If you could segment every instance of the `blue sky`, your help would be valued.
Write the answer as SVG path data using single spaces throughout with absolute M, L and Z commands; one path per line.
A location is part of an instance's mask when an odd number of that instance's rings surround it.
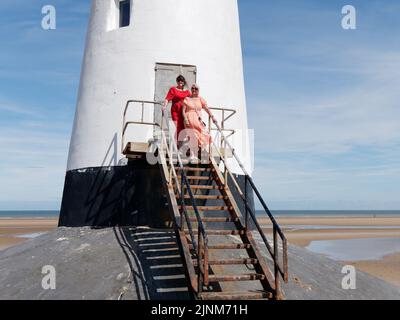
M 291 0 L 274 1 L 258 0 L 239 0 L 249 121 L 250 127 L 255 129 L 256 146 L 255 175 L 258 184 L 271 209 L 400 209 L 400 52 L 400 2 L 396 0 L 343 1 Z M 0 33 L 3 45 L 0 54 L 0 210 L 19 209 L 58 209 L 60 205 L 81 66 L 90 1 L 46 0 L 2 0 L 0 6 Z M 41 7 L 47 4 L 53 4 L 57 10 L 57 31 L 45 31 L 41 29 Z M 350 3 L 357 8 L 357 30 L 342 30 L 341 25 L 341 7 Z

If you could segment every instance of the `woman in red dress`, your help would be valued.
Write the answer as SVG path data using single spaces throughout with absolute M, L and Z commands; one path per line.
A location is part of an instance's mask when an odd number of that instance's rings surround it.
M 171 117 L 175 124 L 177 132 L 176 131 L 176 136 L 178 143 L 178 148 L 181 144 L 179 140 L 179 135 L 181 131 L 185 129 L 182 111 L 183 101 L 186 97 L 190 97 L 192 93 L 188 90 L 184 90 L 186 83 L 186 79 L 181 75 L 176 78 L 177 86 L 175 87 L 171 87 L 165 99 L 163 107 L 163 113 L 165 113 L 168 102 L 172 101 L 171 113 Z

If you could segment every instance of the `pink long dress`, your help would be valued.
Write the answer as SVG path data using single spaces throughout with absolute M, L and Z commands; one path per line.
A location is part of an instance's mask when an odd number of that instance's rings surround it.
M 211 143 L 211 137 L 206 127 L 203 123 L 201 119 L 201 113 L 203 108 L 207 105 L 204 99 L 200 98 L 186 98 L 183 103 L 186 106 L 185 115 L 188 121 L 188 124 L 185 124 L 185 129 L 192 129 L 191 134 L 194 134 L 200 147 L 205 147 Z

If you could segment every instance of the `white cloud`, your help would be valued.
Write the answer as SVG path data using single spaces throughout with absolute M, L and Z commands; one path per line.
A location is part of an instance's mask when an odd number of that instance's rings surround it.
M 400 182 L 400 91 L 400 49 L 390 44 L 384 47 L 362 41 L 352 45 L 340 45 L 341 36 L 332 36 L 324 42 L 319 36 L 314 39 L 285 39 L 281 33 L 268 33 L 266 39 L 261 36 L 256 37 L 253 50 L 258 53 L 245 59 L 248 76 L 252 85 L 248 91 L 248 104 L 250 127 L 255 129 L 256 147 L 255 178 L 272 209 L 400 209 L 398 197 Z M 278 57 L 273 55 L 277 52 L 283 53 Z
M 332 88 L 331 93 L 320 95 L 316 92 L 312 97 L 287 93 L 289 98 L 284 101 L 277 101 L 273 99 L 253 102 L 250 114 L 251 124 L 259 131 L 265 131 L 268 139 L 259 140 L 258 147 L 273 152 L 285 152 L 344 153 L 349 151 L 356 146 L 386 146 L 400 142 L 400 84 L 400 53 L 396 55 L 379 54 L 375 53 L 373 57 L 354 63 L 356 70 L 364 70 L 364 75 L 362 83 L 355 81 L 354 85 L 347 88 L 339 90 Z
M 66 124 L 61 122 L 56 121 L 48 125 L 45 121 L 37 120 L 33 121 L 28 119 L 24 122 L 0 127 L 0 210 L 16 208 L 31 209 L 28 207 L 22 206 L 9 206 L 10 203 L 29 203 L 46 204 L 45 208 L 52 209 L 58 209 L 61 200 L 65 174 L 69 139 L 69 130 L 62 131 Z

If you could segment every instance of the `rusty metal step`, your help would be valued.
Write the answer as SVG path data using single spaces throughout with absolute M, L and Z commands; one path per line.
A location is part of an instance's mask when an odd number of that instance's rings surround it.
M 206 230 L 207 235 L 241 235 L 245 234 L 245 230 Z M 198 233 L 198 230 L 193 230 L 193 233 L 196 234 Z M 185 230 L 185 234 L 189 234 L 189 231 Z
M 263 280 L 267 277 L 263 274 L 237 274 L 233 275 L 209 275 L 209 281 L 212 282 L 217 282 L 236 281 L 248 281 Z
M 239 244 L 227 243 L 225 244 L 221 244 L 209 245 L 208 248 L 210 250 L 225 250 L 244 249 L 250 249 L 252 245 L 248 244 Z M 194 248 L 192 244 L 190 244 L 189 247 L 189 249 L 193 250 Z
M 190 162 L 188 159 L 183 160 L 185 159 L 182 159 L 182 164 L 186 165 L 191 163 Z M 178 164 L 178 159 L 176 157 L 172 157 L 172 161 L 174 164 Z M 167 155 L 169 154 L 167 154 L 165 159 L 167 163 L 171 163 L 171 158 Z
M 237 222 L 241 220 L 239 218 L 225 217 L 202 217 L 202 222 L 223 222 Z M 195 217 L 189 217 L 189 220 L 192 222 L 197 222 L 197 218 Z
M 231 259 L 213 260 L 209 260 L 208 263 L 210 265 L 251 265 L 258 264 L 258 260 L 257 259 L 247 258 L 240 258 L 238 259 Z M 193 265 L 196 266 L 198 265 L 198 262 L 195 258 L 193 261 Z
M 232 207 L 224 206 L 197 206 L 197 209 L 200 211 L 229 211 L 234 209 Z M 187 206 L 186 209 L 189 210 L 194 210 L 194 207 L 192 206 Z
M 225 188 L 221 186 L 216 186 L 200 185 L 190 185 L 191 190 L 192 189 L 209 190 L 222 190 Z M 187 188 L 186 185 L 184 186 L 185 190 Z
M 187 180 L 197 180 L 206 181 L 213 180 L 213 177 L 209 176 L 186 176 Z M 179 175 L 177 176 L 179 180 L 181 179 L 181 175 Z
M 246 292 L 203 292 L 199 294 L 200 299 L 205 300 L 249 300 L 268 299 L 272 299 L 274 295 L 270 292 L 264 291 L 248 291 Z
M 229 198 L 221 195 L 195 195 L 193 196 L 195 199 L 208 200 L 226 200 Z M 184 198 L 186 199 L 190 199 L 190 197 L 189 195 L 185 195 Z M 179 196 L 177 193 L 176 198 L 180 198 L 180 194 Z
M 208 168 L 189 167 L 184 167 L 183 169 L 185 171 L 202 172 L 210 172 L 214 171 L 214 169 Z M 176 167 L 174 168 L 178 171 L 179 171 L 183 170 L 180 167 Z

